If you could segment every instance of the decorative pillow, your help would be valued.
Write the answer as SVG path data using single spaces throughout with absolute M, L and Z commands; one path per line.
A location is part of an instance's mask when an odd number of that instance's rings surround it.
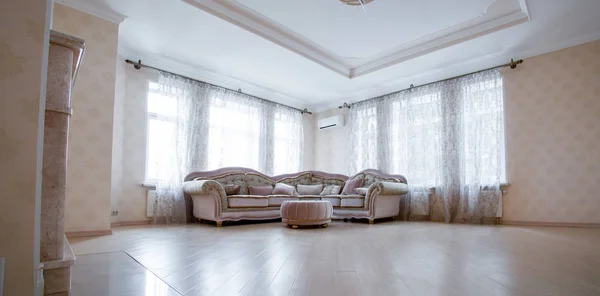
M 241 187 L 240 185 L 227 185 L 223 186 L 226 193 L 226 195 L 238 195 L 240 191 Z
M 356 190 L 354 189 L 361 187 L 364 181 L 364 179 L 362 178 L 358 178 L 351 180 L 347 181 L 343 189 L 341 194 L 344 195 L 350 195 L 357 194 Z
M 319 195 L 323 190 L 323 184 L 313 185 L 304 185 L 298 184 L 297 187 L 298 193 L 301 195 Z
M 271 186 L 248 186 L 249 191 L 249 195 L 255 195 L 264 196 L 271 195 L 273 191 L 273 187 Z
M 274 188 L 272 192 L 272 194 L 277 195 L 289 195 L 291 196 L 296 195 L 296 191 L 294 187 L 293 186 L 282 183 L 277 183 Z
M 356 188 L 355 190 L 358 194 L 362 195 L 366 195 L 369 188 L 370 187 L 359 187 L 361 188 Z
M 322 196 L 331 195 L 336 195 L 340 193 L 341 187 L 342 186 L 334 185 L 327 185 L 329 186 L 325 186 L 325 187 L 321 193 L 318 195 Z

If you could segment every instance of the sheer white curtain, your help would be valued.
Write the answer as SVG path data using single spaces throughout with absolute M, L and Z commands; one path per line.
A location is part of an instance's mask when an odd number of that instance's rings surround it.
M 160 129 L 154 129 L 161 134 L 149 134 L 151 149 L 156 158 L 147 161 L 155 166 L 157 187 L 154 211 L 154 222 L 182 223 L 186 220 L 185 204 L 182 188 L 184 177 L 191 172 L 201 170 L 210 170 L 228 166 L 239 166 L 252 168 L 269 175 L 296 172 L 302 169 L 303 132 L 302 115 L 299 111 L 285 106 L 178 76 L 160 72 L 159 80 L 153 95 L 149 97 L 149 104 L 156 100 L 161 100 L 161 109 L 171 111 L 157 117 L 166 117 Z
M 351 173 L 371 167 L 392 173 L 404 174 L 409 181 L 411 214 L 428 215 L 433 220 L 443 220 L 447 222 L 465 222 L 478 223 L 495 216 L 500 195 L 500 183 L 504 181 L 504 135 L 502 78 L 499 70 L 490 70 L 397 93 L 354 104 L 349 112 L 350 137 Z

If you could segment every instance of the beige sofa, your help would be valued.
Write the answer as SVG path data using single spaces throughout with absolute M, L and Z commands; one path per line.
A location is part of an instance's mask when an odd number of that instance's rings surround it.
M 373 169 L 364 170 L 350 177 L 338 174 L 332 174 L 316 171 L 307 171 L 270 177 L 248 168 L 225 168 L 214 171 L 194 172 L 186 176 L 183 188 L 186 198 L 188 222 L 197 219 L 215 221 L 218 227 L 224 221 L 253 220 L 263 220 L 281 218 L 280 207 L 284 200 L 325 200 L 331 202 L 333 209 L 333 219 L 350 218 L 367 218 L 371 224 L 378 218 L 394 217 L 399 214 L 401 200 L 408 191 L 406 179 L 400 175 L 389 175 Z M 335 185 L 340 187 L 342 192 L 347 181 L 363 178 L 363 183 L 360 187 L 367 192 L 363 195 L 353 190 L 352 194 L 306 195 L 293 194 L 289 195 L 276 194 L 260 195 L 249 195 L 250 186 L 274 186 L 278 183 L 286 184 L 296 188 L 300 185 Z M 232 195 L 227 195 L 224 188 L 231 188 L 235 185 L 239 186 L 239 191 Z

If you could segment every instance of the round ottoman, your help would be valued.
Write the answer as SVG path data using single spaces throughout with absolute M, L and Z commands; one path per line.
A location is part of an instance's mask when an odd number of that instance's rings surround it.
M 281 206 L 281 211 L 282 221 L 293 228 L 297 228 L 301 225 L 320 225 L 323 227 L 327 227 L 327 223 L 331 222 L 331 218 L 333 211 L 332 205 L 329 201 L 313 200 L 307 201 L 284 201 Z

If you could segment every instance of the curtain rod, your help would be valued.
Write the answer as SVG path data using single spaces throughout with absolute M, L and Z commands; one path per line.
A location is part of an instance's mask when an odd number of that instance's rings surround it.
M 442 82 L 463 77 L 479 73 L 486 71 L 505 67 L 509 67 L 511 69 L 515 69 L 518 65 L 523 63 L 522 59 L 515 61 L 513 59 L 508 63 L 476 71 L 456 76 L 444 79 L 431 82 L 417 86 L 411 84 L 408 88 L 386 94 L 355 102 L 349 104 L 345 103 L 341 106 L 337 107 L 340 109 L 345 108 L 350 108 L 354 105 L 363 102 L 379 98 L 381 97 L 395 94 L 410 90 L 416 87 L 420 87 L 430 85 L 435 83 Z
M 241 93 L 248 96 L 264 101 L 284 106 L 298 111 L 302 114 L 312 114 L 312 112 L 309 112 L 307 108 L 304 109 L 300 109 L 279 103 L 268 100 L 249 94 L 243 93 L 241 89 L 234 90 L 224 87 L 195 79 L 182 75 L 168 71 L 151 66 L 142 63 L 139 59 L 137 63 L 131 60 L 127 59 L 124 61 L 129 64 L 132 64 L 134 68 L 138 70 L 142 68 L 147 68 L 156 70 L 162 72 L 177 76 L 194 81 L 206 84 L 211 86 L 217 88 L 229 91 Z

